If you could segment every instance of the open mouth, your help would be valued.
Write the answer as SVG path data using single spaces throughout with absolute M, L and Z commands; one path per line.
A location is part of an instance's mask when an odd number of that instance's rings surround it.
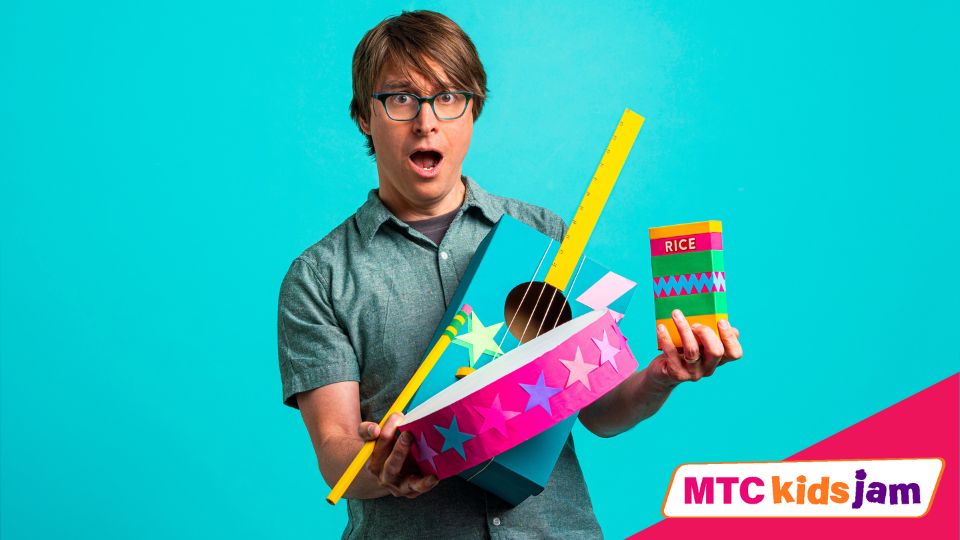
M 417 151 L 411 154 L 409 158 L 414 165 L 419 169 L 425 172 L 429 173 L 437 169 L 443 158 L 442 154 L 436 151 L 429 150 L 425 151 Z

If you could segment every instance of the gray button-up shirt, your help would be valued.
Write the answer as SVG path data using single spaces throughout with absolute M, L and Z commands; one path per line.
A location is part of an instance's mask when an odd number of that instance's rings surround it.
M 279 357 L 284 403 L 296 408 L 296 393 L 343 381 L 359 381 L 361 413 L 363 420 L 379 421 L 418 366 L 476 248 L 504 213 L 560 241 L 566 226 L 557 215 L 543 208 L 488 193 L 466 176 L 466 200 L 439 246 L 392 214 L 382 203 L 375 189 L 357 212 L 294 260 L 281 286 L 278 327 Z M 571 438 L 567 440 L 545 491 L 513 508 L 496 497 L 458 477 L 442 480 L 433 490 L 415 499 L 387 497 L 348 500 L 349 522 L 343 538 L 591 538 L 601 536 Z

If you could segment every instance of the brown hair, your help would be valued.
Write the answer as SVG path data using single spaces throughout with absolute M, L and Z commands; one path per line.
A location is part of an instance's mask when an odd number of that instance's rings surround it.
M 357 46 L 353 56 L 352 71 L 353 96 L 350 105 L 350 117 L 360 126 L 360 118 L 369 123 L 370 117 L 370 102 L 374 87 L 385 65 L 390 63 L 406 76 L 412 71 L 420 74 L 437 88 L 443 88 L 469 91 L 475 94 L 472 109 L 474 120 L 480 115 L 487 93 L 485 72 L 474 45 L 465 32 L 454 22 L 446 16 L 436 12 L 422 10 L 402 13 L 398 16 L 387 18 L 366 33 Z M 449 79 L 445 81 L 426 63 L 427 59 L 435 62 Z M 376 154 L 372 138 L 366 134 L 369 155 Z

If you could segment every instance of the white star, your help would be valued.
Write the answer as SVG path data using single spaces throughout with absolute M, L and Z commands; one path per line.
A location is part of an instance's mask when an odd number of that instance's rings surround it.
M 574 361 L 560 359 L 560 361 L 570 372 L 565 388 L 568 388 L 579 380 L 588 390 L 592 390 L 589 381 L 589 373 L 597 369 L 598 365 L 589 364 L 583 361 L 581 350 L 577 346 Z
M 600 356 L 599 366 L 602 366 L 605 362 L 610 362 L 616 371 L 619 372 L 615 357 L 621 350 L 610 343 L 607 336 L 606 330 L 604 330 L 602 341 L 595 338 L 591 338 L 594 343 L 596 344 L 600 351 L 601 357 Z
M 474 312 L 471 316 L 471 331 L 457 336 L 453 342 L 469 349 L 470 367 L 474 366 L 479 358 L 485 353 L 495 356 L 504 353 L 495 341 L 495 337 L 503 325 L 503 322 L 498 323 L 485 327 Z

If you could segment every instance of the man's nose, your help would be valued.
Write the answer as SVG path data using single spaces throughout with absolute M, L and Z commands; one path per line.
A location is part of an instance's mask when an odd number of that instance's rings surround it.
M 422 103 L 419 114 L 413 121 L 415 131 L 418 135 L 422 135 L 437 131 L 439 122 L 430 104 L 428 103 Z

